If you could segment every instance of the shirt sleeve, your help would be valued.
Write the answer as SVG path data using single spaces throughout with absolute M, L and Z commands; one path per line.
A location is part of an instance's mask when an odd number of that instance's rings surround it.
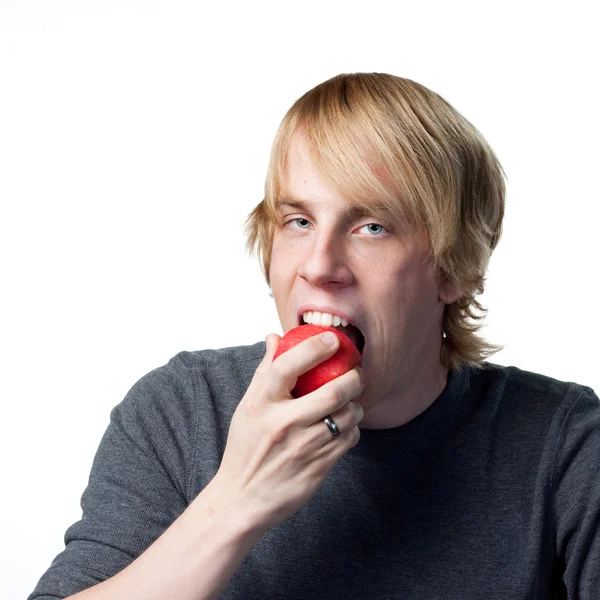
M 65 548 L 53 561 L 27 600 L 44 600 L 64 598 L 110 578 L 125 568 L 161 535 L 185 509 L 188 504 L 189 477 L 188 458 L 194 454 L 191 445 L 195 423 L 192 382 L 185 368 L 175 358 L 166 365 L 147 374 L 134 385 L 123 401 L 111 411 L 110 421 L 95 456 L 87 486 L 81 498 L 82 518 L 67 529 L 65 536 Z
M 565 411 L 562 415 L 562 420 L 553 480 L 552 507 L 555 525 L 556 552 L 564 566 L 563 579 L 568 600 L 597 600 L 600 587 L 600 399 L 589 387 L 577 386 L 565 404 Z

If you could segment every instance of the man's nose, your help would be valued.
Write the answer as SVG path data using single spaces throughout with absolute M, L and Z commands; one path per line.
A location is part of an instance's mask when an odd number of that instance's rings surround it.
M 348 261 L 348 255 L 344 242 L 334 235 L 328 234 L 315 238 L 307 252 L 298 269 L 298 275 L 303 278 L 314 287 L 347 286 L 352 282 L 353 276 Z

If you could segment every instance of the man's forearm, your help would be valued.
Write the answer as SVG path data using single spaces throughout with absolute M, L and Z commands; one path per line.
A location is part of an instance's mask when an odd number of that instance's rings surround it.
M 244 514 L 231 503 L 216 477 L 168 529 L 141 555 L 126 568 L 108 580 L 68 598 L 72 600 L 157 600 L 167 598 L 175 600 L 201 600 L 216 599 L 237 571 L 244 559 L 263 534 Z

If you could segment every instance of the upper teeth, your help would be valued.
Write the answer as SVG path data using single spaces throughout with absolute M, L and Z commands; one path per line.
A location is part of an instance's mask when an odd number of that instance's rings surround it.
M 328 313 L 323 313 L 316 311 L 309 311 L 302 314 L 303 322 L 328 327 L 333 326 L 335 327 L 341 324 L 342 326 L 346 326 L 350 323 L 339 316 Z

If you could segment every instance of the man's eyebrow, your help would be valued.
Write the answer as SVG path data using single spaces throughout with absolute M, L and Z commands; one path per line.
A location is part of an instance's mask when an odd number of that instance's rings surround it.
M 344 211 L 348 218 L 357 218 L 373 214 L 385 216 L 391 216 L 390 210 L 387 206 L 381 205 L 374 205 L 366 207 L 355 205 Z M 306 202 L 295 198 L 287 197 L 281 197 L 276 200 L 275 207 L 277 211 L 278 211 L 286 207 L 299 209 L 305 212 L 310 212 L 310 205 Z
M 307 204 L 302 201 L 287 197 L 281 197 L 276 200 L 275 205 L 276 210 L 279 210 L 285 206 L 293 208 L 298 208 L 303 210 L 307 210 Z

